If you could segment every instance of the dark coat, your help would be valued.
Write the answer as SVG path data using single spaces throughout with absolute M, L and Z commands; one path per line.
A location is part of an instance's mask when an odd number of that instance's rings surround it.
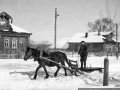
M 83 55 L 87 55 L 88 53 L 88 49 L 87 51 L 88 48 L 86 44 L 82 45 L 81 45 L 79 50 L 78 53 L 78 54 Z

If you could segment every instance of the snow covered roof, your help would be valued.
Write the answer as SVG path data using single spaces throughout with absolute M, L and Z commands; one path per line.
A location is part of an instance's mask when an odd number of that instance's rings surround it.
M 4 11 L 0 13 L 0 16 L 7 16 L 9 19 L 13 19 L 9 14 Z
M 12 24 L 10 24 L 14 32 L 22 33 L 26 33 L 30 34 L 32 33 L 28 31 L 17 26 Z
M 104 39 L 106 38 L 101 35 L 106 35 L 110 33 L 111 32 L 101 32 L 99 36 L 98 33 L 99 32 L 90 32 L 89 31 L 88 36 L 89 37 L 85 38 L 85 33 L 78 33 L 74 35 L 73 36 L 68 42 L 69 43 L 80 43 L 81 41 L 85 41 L 87 43 L 97 43 L 100 42 L 98 43 L 104 42 L 103 38 Z

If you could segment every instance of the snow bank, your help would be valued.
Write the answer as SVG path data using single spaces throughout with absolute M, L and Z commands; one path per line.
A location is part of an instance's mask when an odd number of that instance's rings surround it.
M 27 75 L 15 74 L 10 74 L 7 72 L 3 72 L 5 73 L 0 73 L 0 77 L 3 77 L 1 78 L 0 79 L 0 89 L 5 90 L 28 90 L 43 89 L 50 89 L 51 87 L 51 89 L 55 88 L 53 89 L 59 88 L 57 89 L 62 88 L 68 88 L 66 89 L 70 88 L 69 89 L 71 88 L 71 84 L 74 85 L 72 88 L 76 88 L 77 90 L 77 87 L 81 87 L 85 86 L 85 82 L 80 78 L 74 77 L 76 76 L 72 76 L 64 77 L 66 76 L 61 77 L 51 78 L 45 80 L 42 78 L 37 78 L 37 80 L 31 80 Z M 77 83 L 76 81 L 77 79 Z M 81 85 L 83 86 L 80 86 Z
M 53 75 L 56 70 L 56 68 L 55 67 L 51 68 L 46 67 L 48 68 L 47 69 L 50 74 L 50 78 L 46 79 L 44 79 L 45 75 L 45 72 L 43 72 L 43 69 L 39 70 L 37 79 L 35 80 L 30 80 L 33 78 L 35 71 L 36 67 L 38 66 L 37 62 L 33 62 L 32 60 L 25 61 L 21 59 L 20 60 L 15 59 L 14 61 L 14 59 L 10 60 L 11 59 L 8 59 L 4 60 L 0 60 L 0 90 L 30 90 L 43 89 L 47 90 L 46 89 L 52 90 L 57 88 L 60 89 L 58 88 L 62 89 L 60 88 L 66 88 L 66 90 L 69 88 L 70 89 L 72 84 L 75 86 L 71 88 L 74 88 L 76 88 L 76 90 L 78 86 L 79 88 L 79 85 L 85 86 L 85 82 L 80 78 L 73 76 L 69 76 L 65 77 L 64 74 L 63 70 L 60 70 L 59 74 L 58 72 L 58 77 L 54 78 Z M 77 79 L 77 83 L 76 81 Z

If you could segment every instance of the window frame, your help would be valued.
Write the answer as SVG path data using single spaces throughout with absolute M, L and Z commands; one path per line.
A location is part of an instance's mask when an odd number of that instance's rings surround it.
M 9 39 L 4 39 L 4 48 L 9 48 L 10 46 L 10 44 Z
M 19 47 L 22 48 L 24 47 L 24 42 L 22 41 L 19 42 Z
M 17 49 L 18 48 L 17 39 L 13 39 L 12 42 L 12 49 Z

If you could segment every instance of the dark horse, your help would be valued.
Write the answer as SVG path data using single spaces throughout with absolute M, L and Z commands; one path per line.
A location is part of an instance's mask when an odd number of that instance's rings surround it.
M 38 61 L 39 65 L 36 69 L 35 76 L 34 74 L 34 79 L 36 79 L 38 70 L 39 70 L 42 66 L 46 74 L 46 77 L 44 78 L 48 78 L 49 76 L 48 72 L 47 71 L 45 66 L 47 66 L 51 67 L 56 66 L 57 67 L 57 71 L 54 73 L 54 77 L 56 77 L 58 72 L 59 71 L 61 67 L 59 66 L 60 65 L 53 62 L 43 59 L 40 58 L 41 52 L 40 50 L 28 47 L 27 48 L 27 49 L 25 53 L 24 60 L 26 60 L 30 58 L 32 56 L 34 59 L 34 61 Z M 68 62 L 66 54 L 62 52 L 58 51 L 49 52 L 49 53 L 43 50 L 42 52 L 42 56 L 50 59 L 58 63 L 60 63 L 65 66 L 65 60 L 69 66 L 69 62 Z M 66 77 L 67 75 L 66 68 L 64 68 L 65 74 Z

